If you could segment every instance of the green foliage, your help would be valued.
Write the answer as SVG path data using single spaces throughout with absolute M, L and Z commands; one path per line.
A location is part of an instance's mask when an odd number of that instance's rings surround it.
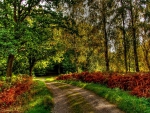
M 0 76 L 1 76 L 5 75 L 6 71 L 6 59 L 5 58 L 0 56 Z
M 64 54 L 64 58 L 62 62 L 63 73 L 75 72 L 76 70 L 75 71 L 76 66 L 75 68 L 75 62 L 72 62 L 71 57 L 72 54 L 71 51 L 69 52 L 69 51 L 65 53 L 67 54 Z
M 1 28 L 0 33 L 0 49 L 1 57 L 2 55 L 6 57 L 7 55 L 11 53 L 12 54 L 16 54 L 17 51 L 15 50 L 17 49 L 15 45 L 18 43 L 14 40 L 13 35 L 13 33 L 11 32 L 13 29 L 12 30 L 8 30 Z
M 35 66 L 34 71 L 35 76 L 44 76 L 46 73 L 47 72 L 46 67 L 36 67 Z
M 33 97 L 31 101 L 27 103 L 29 104 L 25 107 L 26 109 L 25 113 L 49 113 L 52 109 L 53 104 L 52 99 L 52 95 L 48 89 L 47 88 L 44 82 L 40 81 L 34 81 L 37 83 L 33 85 L 35 86 L 32 88 L 30 93 L 31 93 Z
M 103 85 L 91 83 L 86 83 L 74 81 L 62 81 L 60 82 L 65 82 L 76 86 L 84 88 L 90 90 L 103 97 L 110 101 L 112 103 L 116 104 L 118 107 L 119 108 L 127 113 L 149 113 L 150 109 L 150 101 L 149 103 L 148 99 L 144 98 L 140 98 L 133 96 L 129 95 L 127 92 L 123 91 L 118 88 L 111 89 Z
M 16 56 L 16 58 L 14 62 L 13 69 L 13 73 L 16 74 L 27 74 L 29 71 L 28 66 L 29 68 L 28 60 L 25 56 L 21 55 L 17 55 L 19 56 Z

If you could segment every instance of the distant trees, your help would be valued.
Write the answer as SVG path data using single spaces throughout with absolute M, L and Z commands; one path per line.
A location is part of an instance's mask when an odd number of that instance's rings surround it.
M 91 27 L 90 31 L 83 36 L 89 44 L 88 44 L 84 47 L 86 48 L 90 47 L 89 48 L 91 49 L 86 49 L 86 53 L 90 53 L 86 59 L 86 64 L 89 64 L 89 59 L 90 57 L 90 61 L 95 56 L 97 56 L 96 60 L 99 62 L 97 68 L 104 71 L 124 71 L 122 72 L 134 71 L 139 72 L 141 67 L 141 69 L 146 71 L 149 67 L 149 49 L 146 49 L 148 46 L 149 39 L 143 39 L 145 36 L 142 34 L 145 32 L 145 35 L 148 36 L 149 27 L 143 26 L 145 22 L 148 26 L 149 22 L 149 1 L 131 0 L 125 1 L 127 0 L 119 0 L 115 1 L 111 0 L 106 0 L 92 1 L 94 0 L 86 1 L 78 1 L 73 0 L 64 2 L 67 4 L 65 4 L 66 8 L 60 8 L 63 14 L 71 18 L 75 21 L 76 25 L 76 26 L 80 26 L 80 28 L 79 32 L 85 30 L 86 32 L 86 27 L 82 27 L 87 25 L 85 24 L 81 24 L 84 22 L 90 25 L 91 25 Z M 94 53 L 95 52 L 90 52 L 93 45 L 94 44 L 90 44 L 94 42 L 95 38 L 97 39 L 98 36 L 100 40 L 96 42 L 99 43 L 99 47 L 95 48 L 91 51 L 99 51 L 99 56 Z M 102 59 L 105 61 L 105 68 L 103 63 Z M 63 3 L 58 5 L 62 7 L 63 7 Z M 146 28 L 147 28 L 147 32 L 143 30 L 145 29 Z M 79 39 L 80 40 L 82 40 L 81 35 Z M 78 43 L 76 43 L 76 46 L 79 46 Z M 85 66 L 90 68 L 90 65 Z M 81 28 L 80 24 L 83 25 Z

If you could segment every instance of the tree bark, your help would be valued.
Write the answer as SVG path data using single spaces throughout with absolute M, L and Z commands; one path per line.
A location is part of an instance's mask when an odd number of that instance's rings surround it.
M 33 57 L 29 55 L 29 76 L 32 76 L 32 74 L 36 61 L 34 57 L 33 59 Z
M 136 72 L 137 72 L 141 71 L 139 69 L 138 59 L 137 50 L 137 43 L 136 32 L 135 23 L 135 19 L 133 14 L 133 10 L 132 1 L 130 1 L 131 11 L 131 19 L 132 29 L 133 41 L 133 45 L 134 59 Z
M 106 71 L 107 71 L 111 70 L 109 68 L 109 62 L 108 49 L 108 40 L 106 26 L 106 18 L 104 13 L 103 16 L 103 28 L 105 43 L 104 41 L 105 46 L 104 44 L 105 48 L 105 59 L 106 67 Z
M 123 39 L 124 45 L 123 43 L 124 47 L 124 59 L 125 71 L 127 72 L 128 71 L 127 60 L 127 49 L 126 36 L 125 26 L 125 22 L 124 9 L 123 9 L 122 13 L 121 17 L 122 15 L 123 30 L 122 28 L 123 34 Z M 123 8 L 124 6 L 123 1 L 121 0 L 121 4 Z
M 137 50 L 137 45 L 135 33 L 136 31 L 137 30 L 133 29 L 133 43 L 134 47 L 133 45 L 134 49 L 134 56 L 135 64 L 136 72 L 137 72 L 141 71 L 139 69 L 138 59 Z
M 34 67 L 34 65 L 30 65 L 29 73 L 29 77 L 30 75 L 32 78 L 32 74 Z
M 59 62 L 58 67 L 58 73 L 60 76 L 61 72 L 61 66 Z
M 13 63 L 14 59 L 14 55 L 10 54 L 8 57 L 7 66 L 6 75 L 6 79 L 9 83 L 11 81 L 12 73 Z

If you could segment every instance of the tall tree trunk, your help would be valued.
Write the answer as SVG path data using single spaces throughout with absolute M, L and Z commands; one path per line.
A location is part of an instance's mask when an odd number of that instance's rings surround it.
M 128 70 L 130 73 L 131 69 L 131 56 L 129 51 L 129 54 L 128 59 L 129 57 L 128 62 Z
M 61 72 L 61 66 L 59 62 L 58 67 L 58 73 L 60 76 Z
M 128 71 L 127 60 L 127 49 L 126 36 L 125 26 L 125 22 L 124 9 L 123 9 L 122 13 L 122 17 L 123 29 L 122 28 L 123 32 L 123 36 L 124 48 L 124 62 L 126 73 Z M 121 0 L 121 4 L 123 8 L 124 6 L 123 1 Z
M 133 46 L 134 58 L 136 71 L 137 72 L 141 71 L 139 69 L 138 59 L 137 48 L 137 43 L 136 32 L 135 23 L 135 19 L 133 13 L 133 11 L 132 0 L 130 1 L 131 11 L 131 20 L 132 28 L 133 42 Z
M 104 13 L 103 16 L 103 28 L 105 43 L 104 41 L 105 46 L 104 44 L 105 48 L 105 59 L 106 67 L 106 71 L 107 71 L 111 70 L 109 68 L 109 62 L 108 49 L 108 40 L 106 26 L 106 18 Z
M 33 57 L 29 55 L 29 76 L 32 76 L 32 74 L 36 61 L 34 57 L 33 59 Z
M 126 37 L 125 33 L 126 35 L 125 30 L 123 27 L 123 35 L 124 47 L 124 59 L 125 71 L 127 72 L 128 71 L 127 60 L 127 47 L 126 44 L 127 46 L 126 41 Z
M 34 68 L 34 65 L 30 65 L 29 72 L 29 76 L 32 77 L 32 73 Z
M 138 58 L 137 51 L 137 47 L 136 34 L 135 36 L 136 32 L 136 30 L 137 29 L 133 28 L 133 40 L 134 54 L 134 58 L 135 62 L 136 72 L 137 72 L 141 71 L 139 69 Z
M 14 55 L 10 54 L 8 57 L 7 66 L 6 75 L 6 79 L 9 83 L 11 81 L 12 73 L 13 63 L 14 59 Z

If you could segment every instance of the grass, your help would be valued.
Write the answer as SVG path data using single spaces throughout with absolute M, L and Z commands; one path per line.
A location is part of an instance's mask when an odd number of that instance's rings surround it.
M 57 76 L 45 76 L 43 77 L 35 77 L 34 80 L 38 80 L 48 82 L 55 81 Z
M 24 106 L 25 110 L 26 108 L 25 113 L 50 113 L 51 111 L 51 109 L 53 105 L 52 99 L 52 95 L 48 89 L 47 88 L 44 82 L 42 81 L 37 80 L 36 79 L 35 84 L 32 89 L 31 88 L 30 94 L 32 97 L 32 98 L 28 103 L 28 104 Z
M 119 89 L 120 88 L 117 88 L 111 89 L 103 85 L 91 83 L 87 83 L 76 81 L 59 81 L 62 82 L 69 83 L 69 84 L 84 88 L 90 90 L 94 92 L 100 96 L 105 98 L 110 102 L 117 105 L 120 109 L 127 113 L 150 113 L 150 99 L 143 98 L 139 98 L 135 96 L 130 95 L 129 93 Z

